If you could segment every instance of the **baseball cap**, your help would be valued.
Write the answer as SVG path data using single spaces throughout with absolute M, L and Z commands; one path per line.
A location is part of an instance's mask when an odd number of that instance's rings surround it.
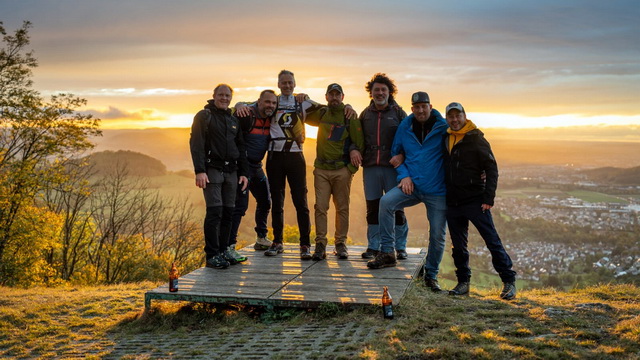
M 429 95 L 425 92 L 420 91 L 413 94 L 411 99 L 412 103 L 412 105 L 418 103 L 430 103 Z
M 446 112 L 444 113 L 448 114 L 448 112 L 452 109 L 456 109 L 464 113 L 466 113 L 463 107 L 460 103 L 456 102 L 451 102 L 446 108 Z
M 344 93 L 341 86 L 340 85 L 336 83 L 331 83 L 327 88 L 326 94 L 334 90 L 338 91 L 342 94 L 344 94 Z

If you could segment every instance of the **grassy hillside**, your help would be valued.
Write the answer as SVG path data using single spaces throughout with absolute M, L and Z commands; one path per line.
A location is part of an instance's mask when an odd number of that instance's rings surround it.
M 259 334 L 273 334 L 275 344 L 297 342 L 297 352 L 282 354 L 278 345 L 266 350 L 269 357 L 277 359 L 294 358 L 334 359 L 334 355 L 322 352 L 322 348 L 307 350 L 302 332 L 292 338 L 279 337 L 283 330 L 314 326 L 318 329 L 343 327 L 350 324 L 355 327 L 369 329 L 373 337 L 350 336 L 340 340 L 342 348 L 350 349 L 365 359 L 515 359 L 563 359 L 568 358 L 631 359 L 640 357 L 640 289 L 632 285 L 605 285 L 559 293 L 553 289 L 521 291 L 517 299 L 510 302 L 498 300 L 496 288 L 483 290 L 473 289 L 470 297 L 454 298 L 429 292 L 417 282 L 400 304 L 395 303 L 396 318 L 390 321 L 382 319 L 380 308 L 374 306 L 351 311 L 327 307 L 313 311 L 281 310 L 270 312 L 255 308 L 205 306 L 189 303 L 156 302 L 150 313 L 143 314 L 143 293 L 158 284 L 140 283 L 127 285 L 67 288 L 0 289 L 0 358 L 119 358 L 134 359 L 157 358 L 214 358 L 215 343 L 234 342 L 237 348 L 252 341 L 268 345 L 269 338 L 253 338 Z

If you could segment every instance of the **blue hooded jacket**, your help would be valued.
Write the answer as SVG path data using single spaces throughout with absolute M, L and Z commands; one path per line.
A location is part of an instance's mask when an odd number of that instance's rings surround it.
M 444 166 L 442 146 L 444 137 L 448 134 L 446 131 L 448 127 L 446 121 L 437 110 L 432 109 L 430 117 L 437 118 L 432 128 L 421 144 L 413 131 L 412 126 L 415 116 L 412 114 L 403 119 L 397 130 L 391 151 L 391 155 L 404 154 L 405 160 L 396 170 L 398 174 L 397 178 L 398 182 L 405 177 L 410 177 L 414 184 L 414 189 L 422 194 L 442 196 L 446 195 Z

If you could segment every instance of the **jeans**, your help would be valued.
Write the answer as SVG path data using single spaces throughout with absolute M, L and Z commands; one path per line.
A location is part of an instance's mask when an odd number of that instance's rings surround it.
M 380 200 L 384 194 L 397 186 L 397 174 L 395 169 L 391 167 L 381 166 L 363 167 L 364 190 L 367 209 L 367 234 L 368 248 L 376 251 L 380 251 L 380 228 L 378 215 Z M 395 241 L 395 250 L 405 250 L 407 241 L 408 229 L 408 225 L 402 209 L 396 212 Z
M 310 232 L 311 224 L 307 199 L 306 166 L 304 155 L 300 152 L 281 152 L 273 151 L 268 153 L 266 168 L 269 182 L 272 199 L 272 221 L 274 238 L 273 241 L 277 243 L 283 243 L 284 217 L 284 204 L 286 183 L 288 183 L 291 193 L 291 197 L 296 210 L 298 227 L 300 234 L 300 245 L 305 245 L 310 246 Z
M 512 270 L 512 261 L 504 248 L 493 222 L 491 213 L 489 210 L 482 212 L 480 202 L 472 203 L 459 206 L 449 206 L 447 212 L 447 217 L 448 225 L 453 247 L 452 254 L 456 268 L 456 275 L 459 282 L 469 282 L 471 275 L 471 270 L 469 266 L 469 253 L 467 248 L 469 221 L 475 226 L 482 237 L 492 257 L 492 264 L 503 282 L 511 282 L 515 281 L 516 272 Z
M 400 189 L 396 187 L 387 192 L 381 199 L 379 215 L 380 227 L 381 252 L 393 252 L 394 248 L 395 216 L 395 211 L 421 203 L 425 204 L 427 212 L 427 218 L 429 222 L 429 240 L 428 251 L 424 267 L 425 273 L 425 277 L 434 279 L 437 277 L 439 265 L 443 256 L 445 245 L 446 221 L 446 197 L 443 195 L 429 195 L 421 194 L 418 190 L 414 190 L 411 195 L 407 195 Z
M 239 185 L 236 196 L 235 208 L 232 215 L 231 234 L 229 241 L 229 245 L 235 245 L 237 241 L 238 230 L 242 219 L 248 209 L 249 199 L 249 192 L 253 196 L 256 201 L 255 220 L 255 231 L 258 237 L 266 237 L 268 232 L 267 222 L 269 213 L 271 208 L 271 198 L 269 188 L 269 183 L 265 174 L 260 164 L 250 164 L 248 177 L 249 181 L 248 188 L 243 191 Z

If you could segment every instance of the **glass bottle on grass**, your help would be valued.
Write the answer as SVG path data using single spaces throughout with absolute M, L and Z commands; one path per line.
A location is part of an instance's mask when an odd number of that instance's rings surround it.
M 392 301 L 391 295 L 389 294 L 388 287 L 384 285 L 383 292 L 382 301 L 382 305 L 383 315 L 385 319 L 393 319 L 394 317 Z
M 169 275 L 169 291 L 172 292 L 177 292 L 178 290 L 178 271 L 175 265 L 175 263 L 172 263 L 171 269 Z

